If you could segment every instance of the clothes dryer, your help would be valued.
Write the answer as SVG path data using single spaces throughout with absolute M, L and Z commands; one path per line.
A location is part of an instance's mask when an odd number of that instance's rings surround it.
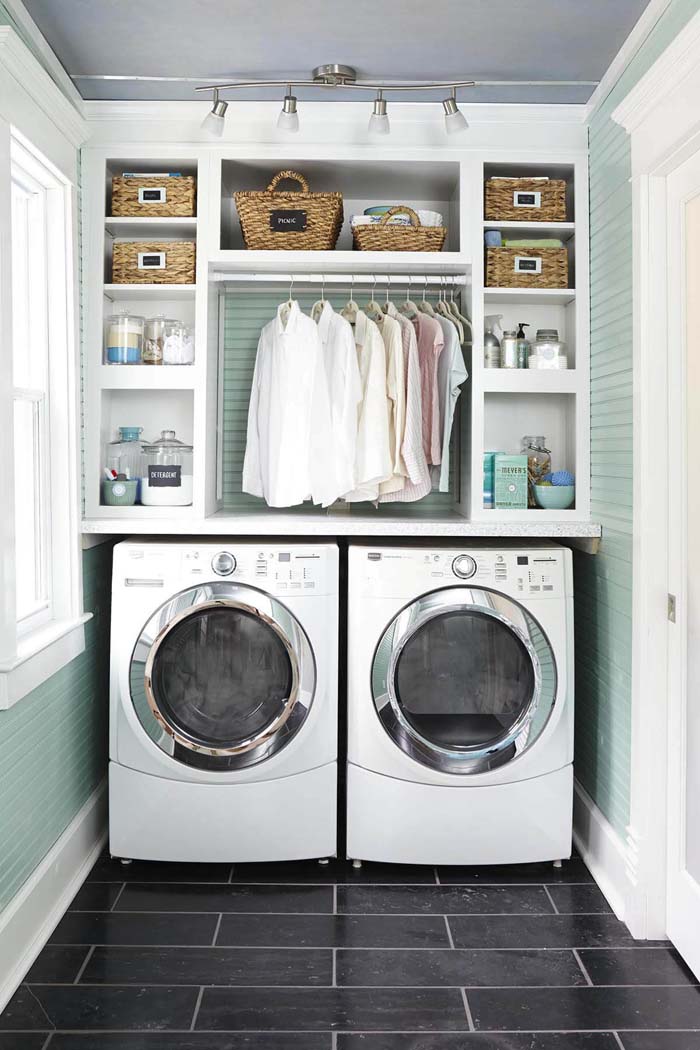
M 573 595 L 571 551 L 557 545 L 532 543 L 516 549 L 483 543 L 477 545 L 353 546 L 349 547 L 347 853 L 355 860 L 433 864 L 497 864 L 560 860 L 570 855 L 572 835 L 574 696 L 573 689 Z

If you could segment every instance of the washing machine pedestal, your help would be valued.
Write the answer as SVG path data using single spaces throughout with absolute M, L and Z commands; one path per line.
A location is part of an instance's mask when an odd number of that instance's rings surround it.
M 336 855 L 337 825 L 336 798 L 337 770 L 335 761 L 310 771 L 279 779 L 241 784 L 205 784 L 185 783 L 146 774 L 111 762 L 109 770 L 110 804 L 110 852 L 117 857 L 157 861 L 190 862 L 260 862 L 329 857 Z
M 438 786 L 405 781 L 382 775 L 348 763 L 348 827 L 347 854 L 349 858 L 382 862 L 439 865 L 496 865 L 560 860 L 570 857 L 572 842 L 573 770 L 571 764 L 551 773 L 520 782 L 473 787 Z

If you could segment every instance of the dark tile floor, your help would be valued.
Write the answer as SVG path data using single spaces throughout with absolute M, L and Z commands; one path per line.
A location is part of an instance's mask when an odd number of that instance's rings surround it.
M 549 865 L 478 869 L 393 867 L 367 864 L 359 873 L 343 862 L 270 865 L 179 865 L 135 863 L 127 869 L 105 857 L 100 860 L 0 1019 L 0 1050 L 614 1050 L 700 1050 L 700 988 L 668 943 L 635 942 L 614 916 L 580 859 L 574 858 L 558 872 Z

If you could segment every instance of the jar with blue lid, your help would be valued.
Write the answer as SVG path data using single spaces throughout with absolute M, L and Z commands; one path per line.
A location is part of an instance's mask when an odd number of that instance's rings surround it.
M 145 319 L 143 317 L 125 312 L 121 312 L 106 317 L 104 361 L 108 364 L 119 365 L 140 365 L 142 361 Z

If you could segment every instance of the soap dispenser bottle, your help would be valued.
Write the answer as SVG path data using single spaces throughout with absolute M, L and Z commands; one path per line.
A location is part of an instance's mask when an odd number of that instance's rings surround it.
M 501 344 L 493 330 L 496 325 L 501 321 L 503 315 L 490 315 L 485 317 L 484 354 L 484 368 L 498 368 L 501 364 Z
M 529 323 L 519 322 L 516 338 L 517 367 L 520 369 L 527 369 L 531 345 L 524 332 L 524 327 L 529 327 Z

